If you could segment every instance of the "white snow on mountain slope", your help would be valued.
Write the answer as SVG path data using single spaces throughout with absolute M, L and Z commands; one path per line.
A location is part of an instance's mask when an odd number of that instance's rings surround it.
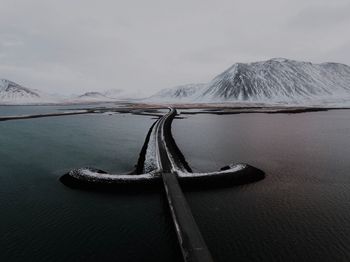
M 206 101 L 218 101 L 222 102 L 229 101 L 273 102 L 302 103 L 314 101 L 331 100 L 350 97 L 350 67 L 342 64 L 332 63 L 313 64 L 309 62 L 302 62 L 280 58 L 266 61 L 246 64 L 240 63 L 235 64 L 227 70 L 213 79 L 208 85 L 201 95 L 199 100 Z
M 34 89 L 27 88 L 8 80 L 4 79 L 0 79 L 0 105 L 28 105 L 51 104 L 76 104 L 80 103 L 87 104 L 85 103 L 108 102 L 112 102 L 125 99 L 134 97 L 132 93 L 128 93 L 122 90 L 109 90 L 105 92 L 87 92 L 81 95 L 73 95 L 69 96 L 55 95 L 45 93 L 38 90 Z
M 208 85 L 204 84 L 200 83 L 201 84 L 193 84 L 183 85 L 171 88 L 165 89 L 164 89 L 160 91 L 154 95 L 148 98 L 145 99 L 148 101 L 157 101 L 178 102 L 187 102 L 196 100 L 201 93 L 201 91 Z
M 198 88 L 192 89 L 190 84 L 187 92 L 186 86 L 182 86 L 169 89 L 164 89 L 148 99 L 150 101 L 169 102 L 222 103 L 242 102 L 247 103 L 280 104 L 295 104 L 316 105 L 327 104 L 331 105 L 342 104 L 350 104 L 350 67 L 342 64 L 332 63 L 313 64 L 309 62 L 303 62 L 279 58 L 269 60 L 260 62 L 248 63 L 239 63 L 235 64 L 208 83 L 199 85 Z
M 206 84 L 189 84 L 163 90 L 150 97 L 140 100 L 144 102 L 195 103 L 229 103 L 279 105 L 305 105 L 350 106 L 350 67 L 344 64 L 332 63 L 315 64 L 308 62 L 303 62 L 281 58 L 276 58 L 265 61 L 249 63 L 237 63 Z M 26 88 L 8 80 L 0 80 L 0 104 L 43 104 L 52 103 L 59 104 L 100 102 L 137 101 L 144 96 L 145 90 L 128 90 L 114 89 L 103 92 L 88 92 L 82 95 L 77 95 L 65 98 L 45 94 L 37 90 Z
M 103 94 L 99 92 L 95 92 L 91 91 L 93 92 L 87 92 L 72 99 L 70 100 L 73 102 L 102 102 L 115 101 L 115 99 L 113 98 L 108 97 Z
M 0 79 L 0 104 L 4 105 L 13 104 L 28 104 L 49 103 L 53 103 L 59 101 L 58 97 L 51 96 L 37 90 L 27 88 L 8 80 L 4 79 Z
M 120 89 L 113 89 L 102 92 L 94 92 L 96 91 L 88 92 L 78 96 L 74 96 L 70 101 L 75 102 L 109 102 L 122 101 L 138 99 L 139 98 L 141 94 L 138 92 L 127 91 Z
M 37 99 L 41 96 L 39 94 L 27 88 L 21 86 L 15 83 L 5 79 L 1 79 L 0 82 L 0 100 L 3 101 L 23 100 L 32 99 Z

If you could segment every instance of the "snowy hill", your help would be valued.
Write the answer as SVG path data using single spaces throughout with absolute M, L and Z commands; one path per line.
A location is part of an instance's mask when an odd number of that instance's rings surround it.
M 201 93 L 201 91 L 208 85 L 204 84 L 187 84 L 189 85 L 184 85 L 166 89 L 162 90 L 154 95 L 146 99 L 149 101 L 160 101 L 158 100 L 165 101 L 174 102 L 178 101 L 180 102 L 191 101 L 196 100 Z
M 0 82 L 0 101 L 2 102 L 21 101 L 36 100 L 41 97 L 40 96 L 39 94 L 34 91 L 27 88 L 21 86 L 15 83 L 5 79 L 1 79 Z
M 137 93 L 133 92 L 129 92 L 119 89 L 113 89 L 103 92 L 98 92 L 94 91 L 85 93 L 80 95 L 70 95 L 48 94 L 35 89 L 27 88 L 8 80 L 0 79 L 0 105 L 28 105 L 51 104 L 84 104 L 102 102 L 113 102 L 121 100 L 131 100 L 135 98 L 140 95 L 140 92 Z
M 226 102 L 245 102 L 268 103 L 306 104 L 335 103 L 350 103 L 350 67 L 342 64 L 332 63 L 313 64 L 309 62 L 303 62 L 279 58 L 269 60 L 260 62 L 248 63 L 236 63 L 225 71 L 217 76 L 207 84 L 202 84 L 196 89 L 189 89 L 190 95 L 187 96 L 187 92 L 182 93 L 182 88 L 166 89 L 152 96 L 153 100 L 164 101 L 172 100 L 178 102 L 182 102 L 185 96 L 187 101 L 196 102 L 213 102 L 217 103 Z
M 111 98 L 110 98 L 99 92 L 87 92 L 83 94 L 78 96 L 75 100 L 86 101 L 90 101 L 94 102 L 99 101 L 112 101 L 115 99 Z
M 307 62 L 302 62 L 284 59 L 271 59 L 271 60 L 247 64 L 239 63 L 235 64 L 227 70 L 213 79 L 205 90 L 201 96 L 201 100 L 218 101 L 257 101 L 261 102 L 276 101 L 296 102 L 301 101 L 325 99 L 346 96 L 350 96 L 350 67 L 346 65 L 333 63 L 314 64 Z
M 108 97 L 101 93 L 97 92 L 88 92 L 82 95 L 72 97 L 65 97 L 61 95 L 55 95 L 47 94 L 43 92 L 36 90 L 27 88 L 8 80 L 2 79 L 0 82 L 0 105 L 16 105 L 55 104 L 85 103 L 94 102 L 106 102 L 115 101 L 115 99 Z
M 0 104 L 27 104 L 48 103 L 53 102 L 53 98 L 38 91 L 27 88 L 8 80 L 4 79 L 0 79 Z
M 72 99 L 72 102 L 110 102 L 124 100 L 132 100 L 137 98 L 139 94 L 131 92 L 129 92 L 119 89 L 113 89 L 103 92 L 88 92 L 81 95 L 77 96 Z
M 147 98 L 141 100 L 145 102 L 196 103 L 229 103 L 233 102 L 275 104 L 322 105 L 350 105 L 350 67 L 344 64 L 332 63 L 326 63 L 316 64 L 280 58 L 276 58 L 265 61 L 249 63 L 236 63 L 208 83 L 204 84 L 192 84 L 179 86 L 161 91 Z M 24 87 L 8 80 L 0 80 L 0 104 L 46 104 L 50 103 L 61 104 L 69 103 L 112 102 L 123 100 L 138 101 L 147 90 L 128 90 L 114 89 L 103 92 L 89 92 L 79 95 L 63 98 L 56 95 L 48 95 L 42 92 Z

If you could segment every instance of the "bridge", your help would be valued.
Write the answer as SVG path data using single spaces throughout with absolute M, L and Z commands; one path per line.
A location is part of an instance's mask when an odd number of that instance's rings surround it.
M 158 121 L 156 125 L 156 131 L 157 139 L 156 143 L 157 147 L 157 160 L 163 181 L 170 210 L 172 216 L 181 250 L 185 261 L 199 261 L 208 262 L 213 261 L 212 257 L 197 225 L 184 195 L 182 191 L 177 178 L 179 173 L 176 173 L 185 167 L 176 166 L 175 157 L 171 156 L 171 151 L 167 148 L 166 139 L 169 135 L 165 132 L 168 122 L 174 118 L 176 114 L 176 110 L 171 107 L 169 113 L 167 114 Z
M 264 178 L 264 172 L 246 164 L 233 164 L 223 167 L 220 171 L 203 173 L 193 173 L 189 165 L 186 161 L 180 150 L 177 146 L 171 132 L 171 124 L 177 113 L 176 109 L 169 107 L 169 112 L 158 119 L 152 126 L 146 138 L 145 144 L 140 154 L 138 164 L 135 170 L 122 174 L 111 174 L 104 171 L 93 168 L 79 168 L 71 171 L 60 179 L 65 185 L 80 184 L 111 186 L 117 185 L 121 186 L 127 184 L 149 184 L 161 182 L 164 186 L 170 210 L 183 257 L 186 262 L 198 261 L 205 262 L 213 261 L 212 257 L 192 214 L 191 210 L 181 188 L 181 185 L 192 185 L 224 183 L 242 184 L 259 180 Z

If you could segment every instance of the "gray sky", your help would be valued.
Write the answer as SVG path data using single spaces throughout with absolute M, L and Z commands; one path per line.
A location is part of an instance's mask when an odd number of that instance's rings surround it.
M 280 57 L 317 62 L 331 61 L 350 64 L 350 1 L 338 0 L 211 0 L 146 0 L 30 0 L 0 0 L 0 78 L 7 78 L 26 86 L 54 93 L 78 93 L 91 90 L 124 89 L 142 92 L 152 92 L 160 89 L 188 83 L 206 82 L 236 62 L 248 62 Z

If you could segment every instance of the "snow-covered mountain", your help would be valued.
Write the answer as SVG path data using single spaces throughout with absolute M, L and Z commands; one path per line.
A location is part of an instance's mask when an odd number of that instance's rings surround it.
M 106 96 L 103 94 L 99 92 L 87 92 L 83 94 L 78 96 L 73 100 L 84 101 L 89 101 L 93 102 L 100 101 L 112 101 L 115 99 Z
M 119 89 L 112 89 L 102 92 L 98 92 L 94 91 L 85 93 L 81 95 L 73 97 L 73 102 L 109 102 L 125 100 L 131 100 L 136 99 L 141 95 L 138 93 L 136 93 Z
M 46 94 L 37 90 L 27 88 L 20 85 L 14 82 L 4 79 L 0 79 L 0 105 L 19 104 L 36 104 L 51 103 L 55 103 L 59 101 L 59 98 L 51 95 Z
M 246 64 L 240 63 L 235 64 L 221 74 L 214 78 L 203 92 L 201 96 L 201 100 L 218 101 L 257 101 L 259 102 L 278 101 L 294 102 L 308 100 L 316 100 L 346 96 L 350 96 L 350 67 L 342 64 L 332 63 L 313 64 L 309 62 L 302 62 L 285 59 L 271 59 L 271 60 Z
M 75 103 L 104 102 L 108 102 L 115 101 L 115 99 L 106 96 L 105 94 L 97 92 L 88 92 L 81 95 L 67 96 L 47 94 L 38 90 L 32 89 L 27 88 L 8 80 L 2 79 L 0 82 L 0 105 L 17 105 L 40 104 L 66 104 Z
M 18 102 L 31 101 L 35 101 L 40 99 L 40 95 L 36 92 L 27 88 L 21 86 L 11 81 L 4 79 L 0 79 L 0 102 L 5 103 Z
M 174 102 L 179 101 L 180 102 L 192 101 L 196 100 L 201 93 L 201 92 L 207 85 L 208 84 L 204 84 L 200 83 L 202 84 L 192 84 L 177 86 L 172 88 L 164 89 L 160 91 L 154 95 L 146 99 L 149 101 L 160 101 L 158 100 L 165 101 Z
M 265 61 L 249 63 L 236 63 L 208 83 L 204 84 L 190 84 L 163 90 L 141 101 L 148 102 L 193 103 L 215 103 L 232 102 L 278 104 L 320 105 L 325 103 L 329 105 L 346 104 L 350 105 L 350 67 L 346 65 L 337 63 L 326 63 L 316 64 L 280 58 L 276 58 Z M 88 92 L 84 94 L 64 98 L 46 94 L 37 90 L 26 88 L 8 80 L 0 80 L 0 104 L 21 104 L 70 103 L 111 102 L 123 100 L 137 100 L 144 96 L 145 90 L 124 90 L 116 89 L 103 92 Z
M 225 71 L 217 76 L 207 84 L 203 84 L 196 89 L 191 90 L 191 95 L 187 96 L 191 102 L 247 102 L 270 103 L 286 103 L 307 104 L 328 102 L 333 103 L 342 102 L 350 102 L 350 67 L 344 64 L 332 63 L 312 64 L 314 63 L 290 60 L 282 58 L 277 58 L 261 62 L 247 63 L 236 63 Z M 166 101 L 170 98 L 182 103 L 182 87 L 177 87 L 173 89 L 166 89 L 153 96 L 153 100 Z M 179 99 L 175 94 L 179 94 Z
M 57 95 L 50 94 L 34 89 L 27 88 L 8 80 L 0 79 L 0 105 L 15 105 L 58 104 L 83 104 L 101 102 L 113 102 L 121 100 L 131 100 L 135 98 L 140 95 L 140 92 L 136 93 L 119 89 L 111 89 L 104 92 L 99 92 L 93 91 L 78 95 L 66 95 L 66 96 L 55 94 Z

